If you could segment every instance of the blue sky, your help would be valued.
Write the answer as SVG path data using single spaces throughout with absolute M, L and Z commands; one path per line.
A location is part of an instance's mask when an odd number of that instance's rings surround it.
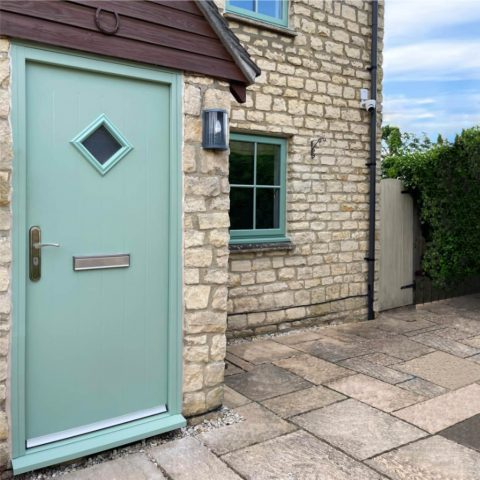
M 385 15 L 384 80 L 384 101 L 383 110 L 384 122 L 399 126 L 402 130 L 419 134 L 424 132 L 435 140 L 439 132 L 450 139 L 464 128 L 480 124 L 480 0 L 386 0 Z

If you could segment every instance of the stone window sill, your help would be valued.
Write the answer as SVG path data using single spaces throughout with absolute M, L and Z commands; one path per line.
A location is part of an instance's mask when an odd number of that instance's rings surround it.
M 298 32 L 290 28 L 276 25 L 261 21 L 257 19 L 250 18 L 234 13 L 229 12 L 225 12 L 223 15 L 227 20 L 231 20 L 248 25 L 256 27 L 260 29 L 268 30 L 289 37 L 294 37 L 298 36 Z
M 294 248 L 294 244 L 289 240 L 278 242 L 256 242 L 237 244 L 229 244 L 230 253 L 258 252 L 263 251 L 289 251 Z

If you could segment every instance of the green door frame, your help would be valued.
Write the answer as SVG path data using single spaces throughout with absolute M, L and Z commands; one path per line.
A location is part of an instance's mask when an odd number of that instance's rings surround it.
M 181 255 L 182 235 L 181 212 L 182 199 L 181 170 L 181 147 L 182 77 L 180 73 L 59 49 L 55 49 L 27 43 L 15 42 L 12 46 L 12 125 L 14 144 L 13 173 L 13 227 L 12 300 L 13 306 L 11 352 L 11 437 L 13 470 L 16 474 L 76 458 L 185 426 L 186 422 L 182 415 L 182 264 Z M 81 436 L 29 449 L 25 448 L 25 319 L 26 281 L 28 281 L 26 225 L 26 166 L 26 66 L 27 62 L 36 62 L 63 66 L 118 76 L 145 80 L 169 86 L 170 90 L 170 139 L 171 143 L 170 166 L 169 266 L 168 379 L 168 412 Z

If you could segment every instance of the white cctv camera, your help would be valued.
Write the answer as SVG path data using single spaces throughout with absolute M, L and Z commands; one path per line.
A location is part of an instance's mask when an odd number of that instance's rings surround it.
M 368 111 L 366 112 L 371 112 L 375 110 L 376 108 L 376 100 L 372 99 L 369 98 L 369 93 L 368 89 L 361 89 L 360 92 L 360 108 L 364 108 Z

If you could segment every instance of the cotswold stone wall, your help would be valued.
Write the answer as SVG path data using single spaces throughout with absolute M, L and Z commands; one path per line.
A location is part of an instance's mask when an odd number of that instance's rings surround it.
M 4 478 L 2 474 L 3 469 L 9 462 L 8 438 L 9 432 L 7 410 L 8 354 L 10 327 L 11 323 L 10 318 L 11 307 L 10 292 L 11 243 L 10 239 L 11 223 L 11 210 L 10 206 L 11 190 L 12 142 L 11 128 L 9 122 L 10 104 L 10 72 L 9 43 L 6 39 L 0 38 L 0 478 Z
M 361 88 L 370 88 L 370 74 L 371 2 L 361 0 L 323 1 L 319 0 L 290 0 L 290 31 L 276 31 L 227 17 L 230 26 L 262 70 L 262 74 L 255 85 L 248 88 L 246 105 L 232 104 L 231 131 L 276 135 L 288 138 L 287 179 L 287 234 L 294 246 L 291 251 L 275 251 L 231 252 L 229 267 L 228 331 L 230 336 L 269 332 L 287 328 L 332 321 L 366 319 L 366 254 L 368 246 L 368 194 L 369 114 L 359 106 Z M 310 156 L 310 141 L 325 138 L 319 145 L 314 160 Z M 383 34 L 383 6 L 380 4 L 380 53 Z M 381 71 L 379 71 L 378 100 L 381 105 Z M 224 0 L 217 0 L 218 7 L 223 8 Z
M 201 110 L 205 108 L 223 108 L 229 111 L 232 100 L 227 84 L 203 77 L 186 76 L 184 88 L 184 144 L 183 159 L 184 183 L 184 326 L 184 414 L 189 415 L 200 413 L 218 407 L 223 401 L 224 360 L 226 343 L 225 336 L 227 322 L 229 215 L 228 152 L 214 152 L 201 149 Z

